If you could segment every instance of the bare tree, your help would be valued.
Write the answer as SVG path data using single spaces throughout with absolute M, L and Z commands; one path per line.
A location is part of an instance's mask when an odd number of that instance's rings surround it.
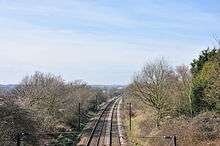
M 53 74 L 46 74 L 38 72 L 37 71 L 34 75 L 30 76 L 26 76 L 18 86 L 13 90 L 13 94 L 19 99 L 19 103 L 22 107 L 27 108 L 36 113 L 40 116 L 42 120 L 41 122 L 43 126 L 45 126 L 43 129 L 51 130 L 55 128 L 55 125 L 59 122 L 58 117 L 60 114 L 60 109 L 62 105 L 63 98 L 62 98 L 65 92 L 65 85 L 63 80 L 61 77 L 52 75 Z
M 8 146 L 15 145 L 17 133 L 18 134 L 22 132 L 27 133 L 33 135 L 27 142 L 31 144 L 37 145 L 37 137 L 34 136 L 36 136 L 35 133 L 38 132 L 39 125 L 36 118 L 35 117 L 34 113 L 33 113 L 27 109 L 22 108 L 16 103 L 16 99 L 12 96 L 0 96 L 0 145 Z
M 179 88 L 175 91 L 179 93 L 179 95 L 177 96 L 179 100 L 178 102 L 179 103 L 178 106 L 180 109 L 181 107 L 186 109 L 187 110 L 186 106 L 187 107 L 189 107 L 191 117 L 192 115 L 192 98 L 191 100 L 192 77 L 190 70 L 187 66 L 183 65 L 180 66 L 177 66 L 176 69 L 176 74 L 178 78 L 178 81 L 176 82 L 176 86 Z
M 101 103 L 105 100 L 104 93 L 100 90 L 93 89 L 84 82 L 79 80 L 73 82 L 67 83 L 59 76 L 52 75 L 39 72 L 36 72 L 32 75 L 24 77 L 20 84 L 15 87 L 10 93 L 10 98 L 0 95 L 0 145 L 6 145 L 6 143 L 1 144 L 1 140 L 8 140 L 7 145 L 13 145 L 13 139 L 16 135 L 12 135 L 21 132 L 26 132 L 36 137 L 36 132 L 44 133 L 62 131 L 73 131 L 77 132 L 78 128 L 78 103 L 81 103 L 81 122 L 87 122 L 90 117 L 88 113 L 95 112 L 94 107 Z M 29 143 L 33 145 L 33 140 Z
M 20 106 L 28 109 L 36 113 L 41 120 L 39 121 L 43 126 L 42 130 L 55 131 L 61 127 L 70 126 L 74 129 L 77 125 L 78 115 L 78 103 L 81 103 L 81 108 L 82 112 L 86 113 L 93 105 L 88 101 L 96 101 L 97 99 L 103 102 L 102 98 L 98 98 L 97 95 L 98 92 L 88 86 L 84 81 L 78 80 L 69 83 L 65 83 L 63 79 L 59 76 L 37 72 L 30 76 L 26 76 L 18 86 L 13 90 L 13 94 L 19 99 Z
M 157 60 L 154 62 L 147 63 L 139 74 L 136 75 L 132 84 L 130 87 L 130 90 L 133 96 L 137 96 L 138 97 L 147 105 L 153 108 L 156 112 L 156 121 L 158 127 L 160 124 L 161 119 L 166 116 L 171 107 L 170 106 L 170 101 L 171 103 L 169 89 L 171 88 L 169 80 L 172 76 L 172 73 L 167 63 L 162 58 L 161 60 Z

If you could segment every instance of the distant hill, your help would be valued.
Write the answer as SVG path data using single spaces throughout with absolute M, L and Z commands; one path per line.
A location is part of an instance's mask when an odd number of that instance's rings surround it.
M 125 88 L 127 86 L 123 85 L 89 85 L 93 88 L 97 88 L 104 89 L 108 90 L 116 88 L 117 89 Z
M 93 88 L 98 88 L 104 90 L 110 90 L 115 88 L 118 89 L 124 88 L 127 86 L 123 85 L 89 85 Z M 17 85 L 15 84 L 8 84 L 4 85 L 0 84 L 0 88 L 7 89 L 11 89 L 15 87 Z
M 17 85 L 15 84 L 8 84 L 4 85 L 0 84 L 0 88 L 7 89 L 11 89 L 15 87 Z

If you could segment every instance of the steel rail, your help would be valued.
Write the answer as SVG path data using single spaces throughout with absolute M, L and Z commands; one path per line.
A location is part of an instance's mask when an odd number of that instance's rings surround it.
M 88 141 L 86 145 L 86 146 L 90 146 L 92 140 L 95 132 L 98 126 L 98 124 L 99 124 L 101 119 L 103 115 L 106 111 L 109 106 L 117 100 L 117 98 L 113 100 L 108 103 L 108 104 L 101 113 L 97 121 L 96 122 L 94 127 L 92 131 Z M 103 125 L 104 127 L 104 124 Z
M 110 132 L 110 146 L 112 146 L 112 134 L 113 122 L 113 118 L 116 110 L 116 106 L 119 106 L 117 104 L 118 100 L 118 98 L 115 102 L 112 113 L 111 118 Z

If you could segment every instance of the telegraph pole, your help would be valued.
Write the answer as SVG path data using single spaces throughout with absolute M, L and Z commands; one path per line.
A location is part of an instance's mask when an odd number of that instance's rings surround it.
M 81 128 L 81 107 L 79 106 L 81 106 L 79 101 L 78 108 L 78 129 L 80 132 Z

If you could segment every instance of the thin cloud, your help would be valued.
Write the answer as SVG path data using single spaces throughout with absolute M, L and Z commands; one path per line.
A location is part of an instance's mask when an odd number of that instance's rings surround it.
M 68 80 L 76 79 L 79 77 L 84 79 L 91 83 L 127 83 L 132 75 L 146 59 L 161 56 L 166 56 L 171 63 L 175 65 L 182 64 L 189 64 L 193 57 L 197 56 L 200 50 L 205 48 L 211 44 L 210 33 L 220 34 L 219 25 L 219 12 L 208 11 L 202 7 L 197 2 L 161 1 L 150 0 L 150 1 L 113 1 L 66 0 L 62 1 L 56 0 L 41 1 L 31 0 L 16 0 L 12 1 L 0 1 L 0 52 L 0 69 L 4 72 L 0 77 L 0 81 L 11 83 L 17 82 L 26 74 L 31 73 L 37 70 L 62 74 Z M 21 72 L 12 78 L 15 69 Z

